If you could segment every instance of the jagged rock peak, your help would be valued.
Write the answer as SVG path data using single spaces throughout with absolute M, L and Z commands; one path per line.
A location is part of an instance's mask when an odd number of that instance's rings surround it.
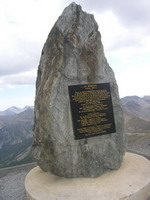
M 85 41 L 90 37 L 93 35 L 94 31 L 96 31 L 98 30 L 98 26 L 92 14 L 87 14 L 86 12 L 82 11 L 82 7 L 73 2 L 72 4 L 65 8 L 62 14 L 59 18 L 55 24 L 55 28 L 56 27 L 61 31 L 63 35 L 72 34 L 77 35 L 82 40 L 80 41 L 81 43 L 83 39 Z

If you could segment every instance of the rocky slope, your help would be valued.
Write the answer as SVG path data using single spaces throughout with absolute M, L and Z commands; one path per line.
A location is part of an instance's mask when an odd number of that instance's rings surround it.
M 150 159 L 150 96 L 146 96 L 141 98 L 136 96 L 129 96 L 131 97 L 126 97 L 122 99 L 123 111 L 124 111 L 125 123 L 127 132 L 128 142 L 127 150 L 131 152 L 134 152 L 142 155 Z
M 33 120 L 34 116 L 33 113 L 33 109 L 30 108 L 25 111 L 18 114 L 10 115 L 0 116 L 0 167 L 5 167 L 24 163 L 33 161 L 32 160 L 30 151 L 30 147 L 32 143 L 32 136 Z
M 125 123 L 127 131 L 127 132 L 132 133 L 150 133 L 150 96 L 145 96 L 141 98 L 137 96 L 128 96 L 130 97 L 126 97 L 122 98 L 123 112 L 124 110 Z

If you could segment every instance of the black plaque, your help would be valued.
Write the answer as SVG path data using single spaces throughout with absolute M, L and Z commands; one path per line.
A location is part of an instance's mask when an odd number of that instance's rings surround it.
M 72 118 L 74 134 L 76 140 L 79 139 L 97 136 L 99 135 L 108 134 L 116 132 L 114 118 L 112 101 L 111 97 L 110 84 L 108 83 L 103 83 L 99 84 L 95 84 L 77 85 L 69 86 L 68 88 L 69 90 L 70 102 Z

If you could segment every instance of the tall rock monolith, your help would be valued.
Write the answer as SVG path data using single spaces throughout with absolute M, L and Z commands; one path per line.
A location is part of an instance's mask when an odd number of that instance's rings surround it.
M 101 40 L 101 36 L 96 22 L 93 15 L 83 12 L 81 6 L 73 3 L 66 8 L 58 19 L 50 32 L 42 52 L 40 63 L 38 69 L 38 75 L 36 85 L 35 112 L 34 139 L 32 149 L 33 155 L 38 164 L 44 171 L 48 171 L 58 176 L 67 177 L 97 177 L 110 170 L 115 170 L 120 167 L 125 151 L 125 136 L 123 115 L 119 97 L 117 84 L 114 75 L 113 71 L 109 66 L 105 57 Z M 115 124 L 115 129 L 114 133 L 93 135 L 95 137 L 87 137 L 79 139 L 75 139 L 74 134 L 70 103 L 68 88 L 68 86 L 90 84 L 100 84 L 102 83 L 109 83 L 110 87 L 112 102 Z M 95 115 L 102 115 L 98 111 Z M 87 114 L 89 119 L 91 114 Z M 105 96 L 109 96 L 107 93 Z M 105 118 L 103 121 L 107 121 Z M 78 97 L 76 97 L 77 102 Z

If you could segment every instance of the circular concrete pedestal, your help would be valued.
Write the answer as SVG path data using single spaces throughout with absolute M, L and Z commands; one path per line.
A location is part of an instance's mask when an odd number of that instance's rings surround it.
M 150 161 L 141 156 L 134 154 L 130 153 L 126 153 L 124 160 L 120 169 L 116 171 L 112 171 L 105 174 L 98 178 L 63 178 L 53 175 L 48 172 L 44 172 L 38 167 L 33 168 L 26 177 L 25 182 L 25 186 L 28 200 L 148 200 L 150 197 Z

